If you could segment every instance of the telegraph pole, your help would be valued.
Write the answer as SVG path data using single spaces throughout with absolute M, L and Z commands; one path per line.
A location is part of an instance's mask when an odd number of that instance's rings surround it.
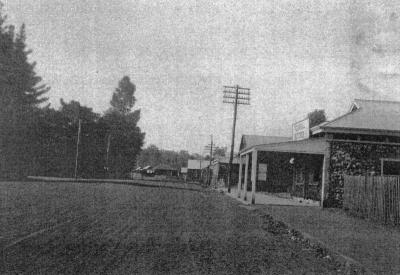
M 75 164 L 75 168 L 74 175 L 75 181 L 77 178 L 78 164 L 79 148 L 80 141 L 81 129 L 81 119 L 79 119 L 78 122 L 78 131 L 76 147 L 76 151 Z
M 107 176 L 109 179 L 109 153 L 110 149 L 111 137 L 111 132 L 108 136 L 107 141 L 106 156 L 106 168 Z
M 213 150 L 213 135 L 211 135 L 211 143 L 209 145 L 205 146 L 205 150 L 210 150 L 210 154 L 209 169 L 208 177 L 209 179 L 209 183 L 211 183 L 211 166 L 212 162 Z
M 231 190 L 232 170 L 233 155 L 234 149 L 235 132 L 237 116 L 237 111 L 238 105 L 250 105 L 250 88 L 244 88 L 237 86 L 224 86 L 223 103 L 234 104 L 234 112 L 233 123 L 231 143 L 231 149 L 229 161 L 228 185 L 228 194 Z

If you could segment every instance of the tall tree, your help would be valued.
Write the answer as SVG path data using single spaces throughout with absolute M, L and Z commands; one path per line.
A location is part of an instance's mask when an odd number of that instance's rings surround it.
M 31 134 L 35 131 L 32 128 L 38 112 L 38 106 L 48 99 L 42 96 L 50 89 L 45 85 L 41 85 L 41 79 L 35 72 L 35 62 L 29 62 L 28 57 L 31 52 L 26 49 L 26 42 L 25 25 L 22 25 L 18 33 L 16 35 L 14 25 L 5 25 L 6 17 L 2 15 L 0 5 L 0 152 L 0 177 L 14 178 L 30 172 L 30 162 L 33 153 L 31 143 L 36 138 Z
M 136 86 L 133 84 L 128 76 L 124 76 L 119 82 L 118 86 L 112 96 L 111 103 L 110 101 L 111 106 L 111 110 L 119 113 L 125 115 L 129 112 L 130 112 L 136 101 L 134 94 L 136 90 Z
M 73 100 L 68 103 L 61 100 L 61 106 L 60 111 L 64 124 L 64 130 L 60 136 L 61 145 L 58 147 L 65 148 L 63 154 L 64 167 L 70 167 L 66 175 L 71 176 L 73 171 L 76 154 L 76 149 L 78 129 L 78 120 L 81 120 L 80 144 L 78 158 L 78 177 L 104 177 L 104 172 L 106 145 L 106 136 L 108 129 L 106 125 L 100 121 L 100 114 L 94 113 L 92 109 L 82 105 L 78 102 Z
M 78 101 L 72 100 L 68 103 L 66 103 L 62 98 L 60 101 L 61 107 L 60 111 L 62 112 L 64 116 L 68 118 L 70 121 L 75 123 L 80 119 L 86 122 L 92 122 L 96 121 L 100 117 L 99 114 L 94 113 L 92 109 L 93 108 L 85 107 L 87 106 L 82 106 Z
M 130 171 L 136 166 L 136 161 L 144 142 L 145 135 L 137 125 L 140 119 L 140 110 L 131 111 L 136 101 L 134 94 L 136 90 L 135 86 L 130 80 L 129 76 L 124 76 L 119 82 L 118 87 L 113 94 L 110 102 L 111 107 L 106 113 L 103 118 L 109 129 L 110 144 L 109 153 L 109 163 L 111 176 L 118 178 L 127 176 Z

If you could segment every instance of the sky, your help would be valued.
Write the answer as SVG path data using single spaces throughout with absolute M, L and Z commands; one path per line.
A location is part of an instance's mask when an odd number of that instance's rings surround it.
M 154 144 L 163 149 L 187 150 L 193 153 L 202 153 L 212 134 L 216 145 L 230 147 L 232 129 L 233 105 L 222 103 L 223 85 L 237 85 L 251 89 L 251 106 L 241 105 L 238 109 L 235 148 L 239 146 L 241 135 L 247 134 L 291 136 L 291 124 L 304 118 L 315 109 L 325 109 L 329 120 L 346 112 L 354 98 L 389 100 L 400 100 L 400 2 L 392 0 L 363 1 L 359 0 L 307 1 L 258 0 L 238 1 L 213 1 L 69 0 L 3 0 L 8 22 L 17 25 L 26 24 L 28 48 L 32 49 L 31 60 L 37 62 L 36 71 L 51 88 L 48 97 L 52 106 L 58 109 L 60 99 L 77 100 L 100 114 L 107 110 L 112 94 L 122 76 L 128 75 L 137 88 L 135 109 L 141 109 L 140 127 L 146 134 L 146 146 Z

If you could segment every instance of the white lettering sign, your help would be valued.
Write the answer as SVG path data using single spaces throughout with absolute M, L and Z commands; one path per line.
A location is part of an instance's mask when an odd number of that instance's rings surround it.
M 267 164 L 259 163 L 258 172 L 258 180 L 262 181 L 266 181 L 267 179 Z
M 293 136 L 292 137 L 293 141 L 308 139 L 310 134 L 309 125 L 309 120 L 307 117 L 307 119 L 294 123 L 292 129 Z

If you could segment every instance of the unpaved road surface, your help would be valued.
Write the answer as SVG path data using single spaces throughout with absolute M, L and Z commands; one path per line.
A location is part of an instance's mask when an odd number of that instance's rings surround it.
M 59 274 L 200 274 L 275 274 L 340 273 L 340 266 L 334 260 L 322 256 L 320 252 L 293 240 L 280 230 L 275 230 L 273 224 L 255 211 L 248 210 L 229 198 L 215 192 L 156 187 L 149 187 L 101 183 L 44 183 L 38 182 L 12 183 L 2 182 L 0 186 L 0 273 Z

